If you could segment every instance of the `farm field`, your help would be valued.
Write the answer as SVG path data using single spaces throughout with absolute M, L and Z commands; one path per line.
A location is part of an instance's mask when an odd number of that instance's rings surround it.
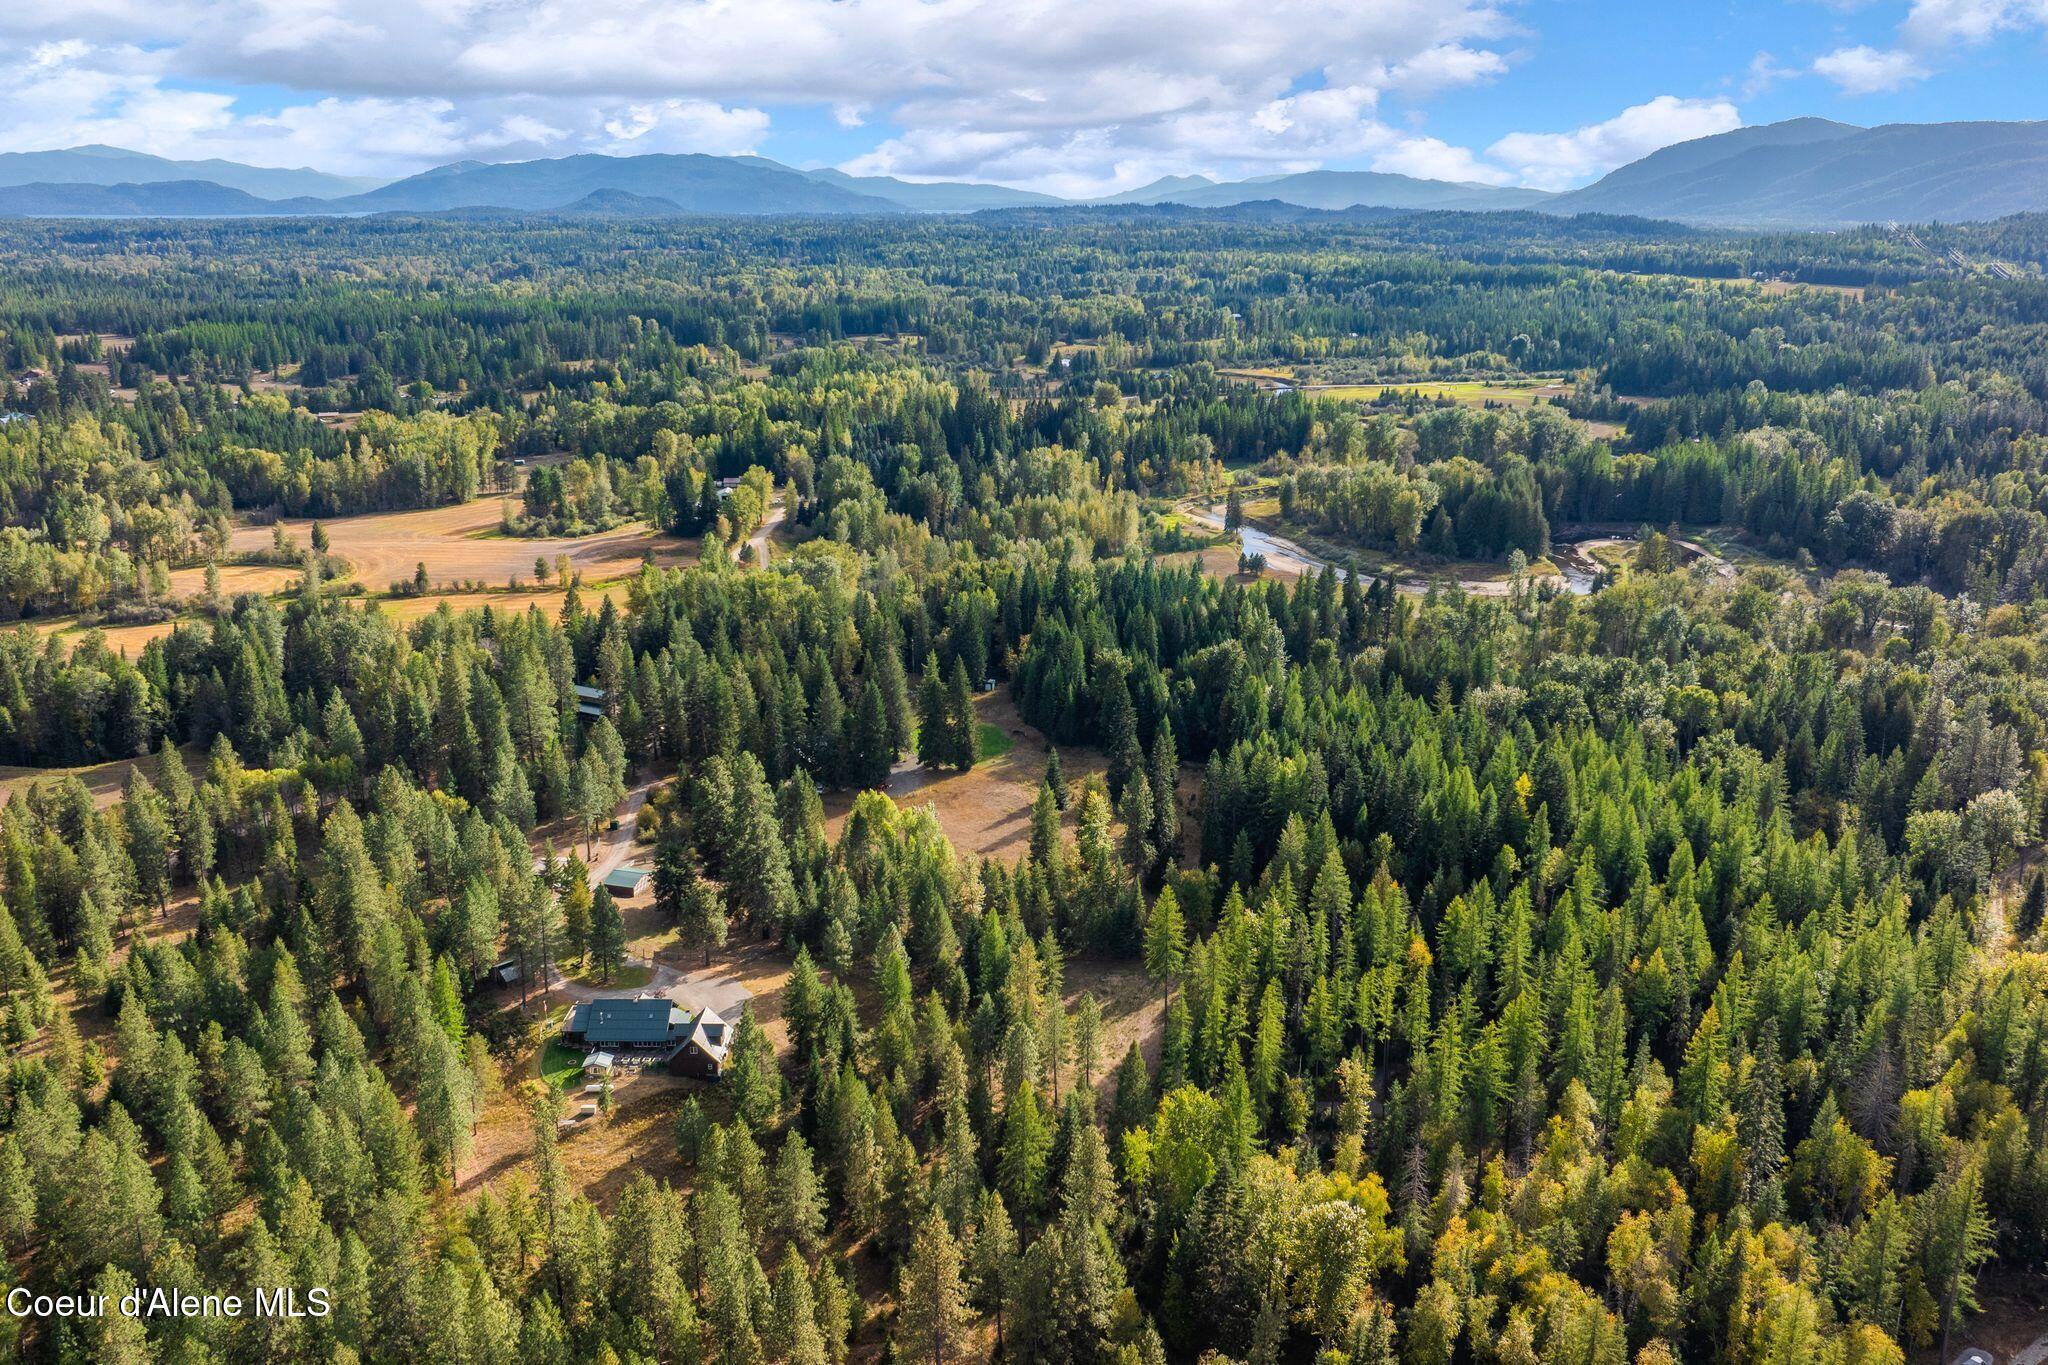
M 522 538 L 496 535 L 503 499 L 493 496 L 450 507 L 324 520 L 332 557 L 343 563 L 335 576 L 358 583 L 366 595 L 401 622 L 431 614 L 445 604 L 458 611 L 490 606 L 499 610 L 560 610 L 566 591 L 534 584 L 534 560 L 545 557 L 551 572 L 564 553 L 585 578 L 580 595 L 593 610 L 603 597 L 624 604 L 626 583 L 649 555 L 663 568 L 696 562 L 695 540 L 665 535 L 635 524 L 585 537 Z M 179 620 L 83 627 L 74 616 L 27 620 L 34 630 L 74 642 L 91 630 L 98 630 L 110 650 L 135 658 L 150 641 L 170 635 Z M 270 595 L 292 589 L 302 577 L 298 569 L 282 565 L 224 564 L 217 570 L 223 598 L 245 593 Z M 270 550 L 275 540 L 272 524 L 238 528 L 230 543 L 231 552 L 248 555 Z M 172 591 L 183 599 L 203 594 L 206 571 L 202 566 L 171 570 Z M 436 588 L 424 594 L 391 595 L 392 583 L 409 583 L 422 563 Z M 309 545 L 313 519 L 276 522 L 297 545 Z M 771 525 L 755 538 L 757 543 L 777 530 Z M 505 585 L 516 577 L 525 587 L 509 590 Z
M 1305 389 L 1324 397 L 1371 402 L 1389 400 L 1412 393 L 1430 401 L 1446 400 L 1465 406 L 1483 407 L 1491 405 L 1527 408 L 1555 397 L 1564 397 L 1571 389 L 1562 380 L 1547 380 L 1516 383 L 1480 380 L 1433 381 L 1419 380 L 1414 382 L 1397 381 L 1385 383 L 1357 384 L 1306 385 Z
M 330 519 L 322 523 L 330 541 L 329 554 L 346 562 L 348 573 L 370 592 L 384 592 L 394 581 L 411 580 L 418 566 L 424 563 L 429 580 L 438 585 L 477 582 L 499 588 L 515 577 L 532 584 L 537 557 L 552 562 L 563 553 L 588 582 L 598 583 L 634 572 L 648 554 L 663 566 L 694 562 L 695 544 L 634 524 L 589 536 L 570 538 L 523 538 L 496 535 L 506 498 L 494 494 L 454 506 Z M 253 525 L 237 529 L 229 545 L 233 552 L 248 554 L 268 550 L 273 542 L 273 526 Z M 312 519 L 288 519 L 275 524 L 302 547 L 310 542 Z

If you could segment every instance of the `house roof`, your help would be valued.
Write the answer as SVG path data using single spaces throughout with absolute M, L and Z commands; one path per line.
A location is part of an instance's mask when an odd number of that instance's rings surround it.
M 713 1010 L 706 1006 L 691 1022 L 687 1041 L 697 1046 L 708 1055 L 722 1061 L 730 1048 L 731 1034 L 730 1026 Z
M 664 996 L 642 998 L 603 998 L 587 1002 L 572 1009 L 568 1027 L 570 1032 L 580 1032 L 588 1043 L 642 1045 L 663 1043 L 669 1040 L 675 1027 L 687 1017 Z
M 601 883 L 605 889 L 615 892 L 623 892 L 629 895 L 636 893 L 649 874 L 649 869 L 628 865 L 621 865 L 607 874 Z
M 577 684 L 573 686 L 573 690 L 578 698 L 585 701 L 598 702 L 605 700 L 606 694 L 604 690 L 594 686 Z

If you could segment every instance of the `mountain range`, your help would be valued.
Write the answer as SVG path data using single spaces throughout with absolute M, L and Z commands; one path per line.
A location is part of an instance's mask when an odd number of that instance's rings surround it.
M 1555 197 L 1542 207 L 1551 212 L 1635 214 L 1715 226 L 1826 228 L 1873 222 L 1979 221 L 2048 208 L 2048 122 L 1962 122 L 1888 125 L 1867 129 L 1814 117 L 1746 128 L 1667 147 L 1608 174 L 1590 186 Z
M 0 154 L 0 188 L 32 184 L 128 185 L 186 181 L 207 182 L 263 199 L 279 200 L 297 197 L 332 198 L 371 190 L 386 182 L 377 178 L 340 176 L 306 168 L 288 169 L 257 167 L 219 159 L 180 161 L 103 145 L 89 145 L 60 150 Z
M 1864 222 L 1974 221 L 2048 208 L 2048 122 L 1967 122 L 1862 128 L 1813 117 L 1740 129 L 1662 148 L 1580 189 L 1562 193 L 1371 172 L 1319 170 L 1225 182 L 1180 175 L 1102 199 L 1077 201 L 993 184 L 926 182 L 794 168 L 757 156 L 587 154 L 512 163 L 457 162 L 389 183 L 219 161 L 182 162 L 103 146 L 0 155 L 0 216 L 203 216 L 344 215 L 488 210 L 624 217 L 694 214 L 882 214 L 1118 204 L 1225 207 L 1269 202 L 1323 211 L 1362 207 L 1407 211 L 1536 211 L 1640 216 L 1722 227 L 1829 228 Z

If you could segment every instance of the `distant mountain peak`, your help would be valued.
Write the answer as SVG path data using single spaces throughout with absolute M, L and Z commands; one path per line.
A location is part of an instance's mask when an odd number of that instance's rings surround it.
M 1821 229 L 1873 222 L 1975 221 L 2048 207 L 2048 123 L 1961 122 L 1860 127 L 1812 117 L 1753 126 L 1664 147 L 1548 204 L 1550 212 L 1640 215 L 1708 225 Z

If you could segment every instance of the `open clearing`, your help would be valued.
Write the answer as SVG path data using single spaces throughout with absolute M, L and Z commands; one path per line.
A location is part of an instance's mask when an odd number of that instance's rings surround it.
M 1462 405 L 1479 407 L 1494 405 L 1525 408 L 1570 393 L 1569 385 L 1561 380 L 1522 383 L 1476 380 L 1438 381 L 1420 381 L 1349 385 L 1305 386 L 1306 390 L 1324 397 L 1372 402 L 1394 402 L 1404 395 L 1415 394 L 1427 401 L 1448 401 Z
M 698 541 L 661 533 L 639 523 L 584 537 L 519 538 L 497 535 L 504 499 L 495 495 L 455 506 L 324 520 L 332 556 L 342 562 L 334 576 L 357 583 L 400 622 L 433 613 L 444 601 L 457 611 L 488 607 L 521 611 L 534 604 L 551 613 L 563 606 L 564 589 L 534 584 L 535 559 L 546 559 L 551 573 L 563 554 L 583 577 L 582 598 L 594 610 L 603 596 L 624 603 L 625 583 L 649 555 L 662 567 L 696 563 Z M 297 567 L 266 564 L 219 565 L 220 591 L 225 598 L 248 592 L 269 595 L 293 588 L 301 576 Z M 134 659 L 152 641 L 170 635 L 178 620 L 98 626 L 109 649 Z M 269 551 L 275 542 L 272 524 L 242 526 L 233 533 L 229 552 L 247 557 Z M 204 594 L 206 568 L 197 566 L 171 571 L 171 589 L 175 597 L 193 599 Z M 27 623 L 40 632 L 74 640 L 87 632 L 74 615 L 35 618 Z M 384 597 L 394 582 L 410 582 L 422 563 L 437 590 L 416 596 Z M 294 519 L 276 523 L 299 546 L 310 546 L 312 519 Z M 521 591 L 505 590 L 515 577 L 528 586 Z M 769 525 L 755 539 L 765 541 L 780 525 Z
M 322 522 L 330 540 L 330 554 L 347 562 L 349 574 L 370 591 L 383 591 L 394 581 L 410 580 L 421 563 L 435 584 L 484 583 L 499 587 L 515 577 L 532 582 L 536 557 L 552 562 L 565 553 L 587 582 L 601 582 L 635 572 L 646 555 L 663 565 L 695 562 L 696 542 L 666 535 L 639 523 L 584 537 L 519 538 L 496 535 L 506 498 L 494 495 L 453 506 L 343 518 Z M 230 542 L 233 552 L 247 554 L 268 550 L 273 543 L 273 526 L 257 525 L 237 529 Z M 312 519 L 292 519 L 278 523 L 299 545 L 310 545 Z
M 99 764 L 68 768 L 29 767 L 0 765 L 0 804 L 39 783 L 47 783 L 67 777 L 76 777 L 84 784 L 98 808 L 105 809 L 119 800 L 131 770 L 140 765 L 154 782 L 157 770 L 157 758 L 150 756 L 114 760 Z M 197 779 L 205 768 L 206 754 L 195 746 L 182 750 L 188 768 Z
M 980 696 L 976 704 L 978 720 L 1006 734 L 1015 744 L 1007 753 L 985 759 L 968 771 L 926 769 L 909 759 L 896 765 L 884 790 L 901 806 L 933 805 L 945 834 L 961 852 L 1010 860 L 1029 846 L 1031 808 L 1043 775 L 1049 746 L 1039 731 L 1024 722 L 1005 691 Z M 1061 751 L 1062 770 L 1072 788 L 1089 775 L 1104 771 L 1106 764 L 1101 756 L 1076 746 Z M 839 792 L 825 798 L 828 833 L 836 840 L 855 794 Z

